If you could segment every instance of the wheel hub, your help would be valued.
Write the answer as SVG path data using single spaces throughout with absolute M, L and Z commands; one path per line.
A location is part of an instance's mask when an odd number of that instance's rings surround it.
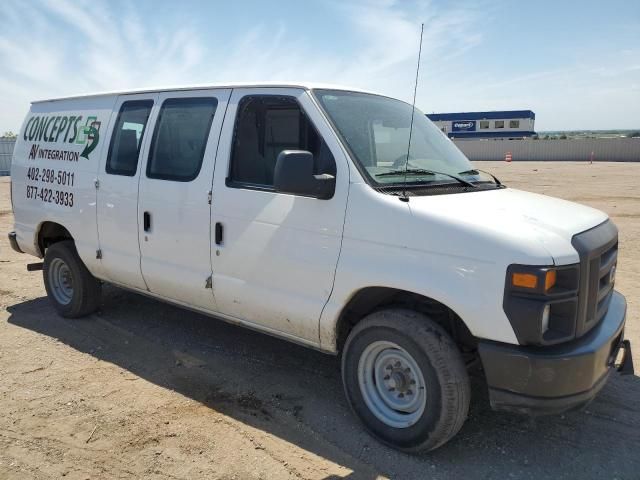
M 410 384 L 415 384 L 415 380 L 411 376 L 409 368 L 405 369 L 392 368 L 391 374 L 383 376 L 383 379 L 389 391 L 395 391 L 401 394 L 412 394 L 410 388 Z
M 66 305 L 70 303 L 73 296 L 73 280 L 72 273 L 68 265 L 60 258 L 54 258 L 51 262 L 48 268 L 48 277 L 51 293 L 57 302 L 63 305 Z
M 420 419 L 426 407 L 426 394 L 424 377 L 416 362 L 410 354 L 395 343 L 383 341 L 373 343 L 366 348 L 362 354 L 359 363 L 358 372 L 361 391 L 365 402 L 375 416 L 386 424 L 398 428 L 405 428 L 412 425 Z

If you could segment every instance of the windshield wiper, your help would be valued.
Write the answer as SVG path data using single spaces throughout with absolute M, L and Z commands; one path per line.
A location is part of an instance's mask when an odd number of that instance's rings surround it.
M 443 172 L 436 171 L 425 169 L 409 168 L 411 169 L 400 169 L 392 170 L 374 175 L 377 177 L 390 176 L 405 175 L 441 175 L 446 176 L 455 180 L 461 184 L 474 188 L 479 188 L 472 183 L 467 181 L 456 175 Z
M 476 175 L 481 172 L 486 174 L 490 176 L 493 179 L 497 186 L 502 186 L 502 182 L 495 176 L 491 173 L 483 170 L 477 169 L 471 169 L 461 172 L 459 172 L 458 175 Z
M 431 171 L 431 170 L 415 168 L 410 168 L 408 169 L 396 169 L 385 172 L 379 174 L 375 174 L 375 176 L 384 176 L 401 175 L 406 173 L 409 174 L 435 175 L 436 172 Z

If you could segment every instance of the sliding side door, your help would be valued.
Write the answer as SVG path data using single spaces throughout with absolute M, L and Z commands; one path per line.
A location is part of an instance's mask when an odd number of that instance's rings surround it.
M 158 107 L 153 119 L 153 132 L 145 156 L 145 165 L 140 179 L 138 215 L 142 273 L 149 291 L 186 305 L 215 311 L 214 296 L 208 280 L 211 275 L 211 245 L 209 193 L 212 187 L 212 179 L 220 129 L 231 90 L 226 89 L 171 92 L 159 94 Z

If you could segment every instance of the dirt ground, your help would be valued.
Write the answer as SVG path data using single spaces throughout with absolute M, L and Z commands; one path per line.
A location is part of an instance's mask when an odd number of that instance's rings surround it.
M 24 265 L 36 259 L 11 252 L 5 235 L 12 227 L 8 177 L 0 178 L 0 452 L 0 478 L 127 478 L 236 479 L 519 478 L 599 478 L 640 479 L 640 377 L 614 377 L 586 410 L 534 420 L 490 410 L 481 377 L 473 380 L 472 407 L 468 421 L 455 439 L 433 453 L 411 456 L 384 447 L 367 435 L 349 411 L 342 394 L 338 359 L 111 287 L 105 287 L 102 311 L 82 320 L 65 320 L 56 315 L 45 297 L 40 272 L 28 273 Z M 635 345 L 635 370 L 640 367 L 640 164 L 528 163 L 479 162 L 477 167 L 492 171 L 510 186 L 562 197 L 602 209 L 612 216 L 620 230 L 620 255 L 617 284 L 629 303 L 627 335 Z

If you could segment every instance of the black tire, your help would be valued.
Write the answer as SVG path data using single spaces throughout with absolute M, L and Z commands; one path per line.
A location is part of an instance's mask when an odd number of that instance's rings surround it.
M 88 270 L 78 255 L 73 241 L 65 240 L 54 244 L 47 248 L 44 259 L 43 268 L 43 280 L 48 297 L 56 310 L 62 316 L 68 318 L 78 318 L 94 312 L 98 307 L 101 295 L 101 284 Z M 69 301 L 65 303 L 59 300 L 60 295 L 54 292 L 56 280 L 52 278 L 57 267 L 51 265 L 60 265 L 61 260 L 68 268 L 72 287 Z
M 342 371 L 343 385 L 349 405 L 371 434 L 382 442 L 394 448 L 408 452 L 432 450 L 442 445 L 455 436 L 467 418 L 470 399 L 470 388 L 468 374 L 460 352 L 445 330 L 425 315 L 406 309 L 387 309 L 372 313 L 360 321 L 351 331 L 344 348 L 342 359 Z M 382 421 L 367 405 L 359 382 L 358 367 L 362 355 L 373 342 L 393 342 L 411 356 L 421 371 L 425 383 L 426 403 L 424 410 L 412 425 L 401 428 L 393 427 Z

